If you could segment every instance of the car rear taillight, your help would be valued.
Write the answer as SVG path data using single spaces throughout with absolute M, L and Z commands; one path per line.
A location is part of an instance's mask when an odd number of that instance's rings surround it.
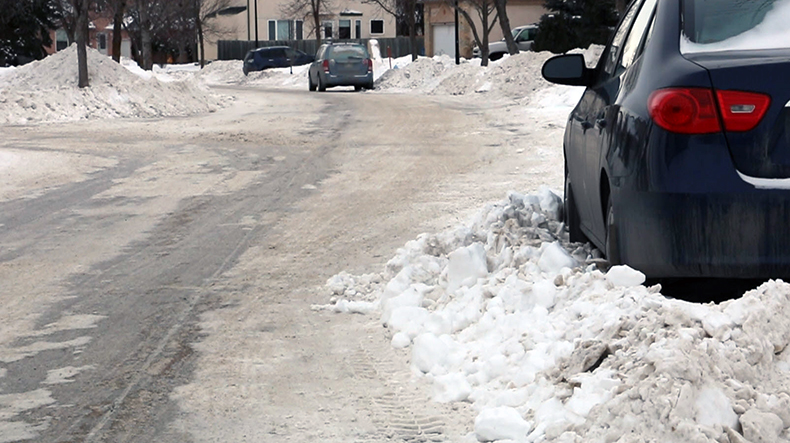
M 768 110 L 771 100 L 770 96 L 761 93 L 727 90 L 720 90 L 716 92 L 717 103 L 712 90 L 704 88 L 668 88 L 653 92 L 648 101 L 648 109 L 652 118 L 661 127 L 672 132 L 687 134 L 702 134 L 720 132 L 722 129 L 717 112 L 717 105 L 726 131 L 737 132 L 750 131 L 757 126 Z
M 323 60 L 322 65 L 322 67 L 325 73 L 329 73 L 329 60 Z
M 650 96 L 648 102 L 648 111 L 655 122 L 661 127 L 671 132 L 687 134 L 702 134 L 720 132 L 721 128 L 717 114 L 713 94 L 710 89 L 696 88 L 670 88 L 654 91 Z
M 371 73 L 373 69 L 373 64 L 371 59 L 365 59 L 364 62 L 365 66 L 366 65 L 368 73 Z
M 749 131 L 755 128 L 768 110 L 771 100 L 770 96 L 759 93 L 725 90 L 719 90 L 717 94 L 725 128 L 728 131 L 740 132 Z

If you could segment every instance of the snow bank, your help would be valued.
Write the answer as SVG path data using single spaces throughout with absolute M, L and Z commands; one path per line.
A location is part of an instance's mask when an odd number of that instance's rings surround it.
M 90 88 L 77 88 L 78 70 L 76 44 L 68 48 L 39 61 L 17 68 L 9 74 L 0 76 L 0 123 L 20 124 L 47 121 L 67 121 L 104 118 L 181 116 L 215 111 L 225 105 L 228 99 L 216 95 L 190 78 L 183 81 L 160 81 L 149 73 L 139 70 L 137 75 L 92 48 L 88 48 L 88 65 Z
M 313 307 L 320 310 L 355 312 L 379 315 L 396 348 L 410 348 L 413 373 L 433 385 L 436 402 L 469 401 L 479 412 L 470 438 L 482 441 L 557 442 L 618 441 L 773 442 L 790 441 L 790 286 L 782 281 L 771 281 L 737 299 L 717 305 L 700 305 L 664 298 L 659 286 L 643 287 L 644 275 L 623 265 L 604 271 L 596 267 L 598 252 L 587 245 L 569 243 L 558 217 L 559 198 L 545 188 L 537 195 L 510 194 L 507 200 L 485 207 L 469 225 L 436 234 L 423 234 L 397 251 L 382 273 L 356 277 L 344 273 L 329 280 L 331 304 Z
M 520 99 L 545 88 L 549 85 L 542 77 L 541 70 L 543 63 L 555 54 L 547 52 L 522 52 L 490 63 L 488 67 L 481 67 L 480 59 L 462 60 L 460 65 L 456 65 L 454 59 L 446 55 L 431 57 L 420 57 L 417 61 L 386 70 L 376 82 L 376 89 L 393 92 L 415 91 L 429 94 L 444 95 L 467 95 L 477 93 L 484 93 L 516 99 Z M 595 65 L 603 48 L 599 46 L 593 46 L 588 49 L 575 51 L 583 53 L 589 65 Z

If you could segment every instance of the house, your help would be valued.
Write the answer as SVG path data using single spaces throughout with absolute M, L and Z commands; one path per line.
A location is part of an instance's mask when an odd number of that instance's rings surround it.
M 430 56 L 445 54 L 455 57 L 455 12 L 453 6 L 446 0 L 425 0 L 425 43 L 426 55 Z M 543 6 L 543 0 L 508 0 L 507 5 L 508 17 L 512 28 L 528 24 L 537 23 L 543 15 L 548 12 Z M 475 43 L 472 30 L 464 18 L 459 17 L 459 52 L 462 57 L 471 58 L 472 54 L 472 49 Z M 461 7 L 465 9 L 474 20 L 476 29 L 480 32 L 482 28 L 479 17 L 474 9 L 468 4 L 461 0 Z M 493 42 L 504 38 L 498 21 L 489 35 L 489 42 Z
M 88 45 L 103 54 L 112 56 L 112 45 L 114 29 L 113 17 L 104 15 L 99 11 L 90 15 L 92 19 L 89 24 L 89 28 Z M 48 55 L 67 48 L 72 43 L 69 38 L 68 33 L 63 29 L 59 29 L 55 31 L 51 31 L 51 35 L 53 43 L 50 47 L 46 48 Z M 131 40 L 126 30 L 122 30 L 121 51 L 121 57 L 132 58 L 131 50 L 132 46 Z
M 218 58 L 218 40 L 269 41 L 315 39 L 313 17 L 297 17 L 287 16 L 283 11 L 292 0 L 234 0 L 232 6 L 217 13 L 212 24 L 213 33 L 205 35 L 206 60 L 214 60 Z M 320 31 L 322 39 L 350 39 L 391 38 L 396 36 L 396 19 L 375 5 L 363 3 L 359 0 L 337 0 L 332 2 L 332 10 L 321 16 Z

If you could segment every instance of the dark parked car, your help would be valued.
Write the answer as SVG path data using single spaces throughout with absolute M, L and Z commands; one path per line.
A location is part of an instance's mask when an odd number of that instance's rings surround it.
M 243 71 L 246 76 L 250 72 L 264 70 L 270 68 L 281 68 L 285 67 L 305 65 L 313 62 L 314 57 L 301 51 L 285 46 L 276 46 L 259 48 L 248 51 L 244 59 L 243 66 Z
M 635 0 L 629 5 L 595 69 L 586 68 L 582 54 L 555 56 L 543 65 L 543 76 L 554 83 L 587 86 L 582 98 L 569 117 L 564 138 L 565 172 L 565 216 L 572 241 L 591 240 L 613 264 L 625 263 L 652 277 L 684 277 L 697 276 L 743 278 L 790 277 L 790 80 L 790 39 L 786 38 L 786 2 L 770 0 Z
M 329 43 L 321 46 L 317 53 L 316 58 L 309 68 L 308 76 L 309 90 L 313 91 L 317 90 L 324 91 L 329 87 L 342 86 L 354 86 L 357 91 L 363 89 L 373 89 L 374 85 L 373 76 L 373 63 L 365 45 L 353 43 Z

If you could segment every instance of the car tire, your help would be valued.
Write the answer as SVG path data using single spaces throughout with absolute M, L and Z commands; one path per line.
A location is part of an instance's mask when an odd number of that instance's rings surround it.
M 362 86 L 356 85 L 355 84 L 354 89 L 357 93 L 358 92 L 362 90 L 363 88 Z
M 498 52 L 489 55 L 489 60 L 492 61 L 496 61 L 502 58 L 505 54 L 506 53 Z
M 565 171 L 565 193 L 563 209 L 564 215 L 564 220 L 568 229 L 569 235 L 569 241 L 574 242 L 585 243 L 589 241 L 581 230 L 580 216 L 574 199 L 571 185 L 566 166 Z
M 607 202 L 606 221 L 606 241 L 605 245 L 606 249 L 605 254 L 608 262 L 612 265 L 616 265 L 621 264 L 619 245 L 619 240 L 616 220 L 617 220 L 610 197 Z
M 326 90 L 326 86 L 322 80 L 321 79 L 320 74 L 318 77 L 318 85 L 317 87 L 319 92 L 325 92 Z
M 309 74 L 308 77 L 309 91 L 314 92 L 312 91 L 316 91 L 317 88 L 315 84 L 313 83 L 311 74 L 310 76 Z
M 368 83 L 365 87 L 365 89 L 372 90 L 374 89 L 374 84 L 375 83 L 372 82 Z

